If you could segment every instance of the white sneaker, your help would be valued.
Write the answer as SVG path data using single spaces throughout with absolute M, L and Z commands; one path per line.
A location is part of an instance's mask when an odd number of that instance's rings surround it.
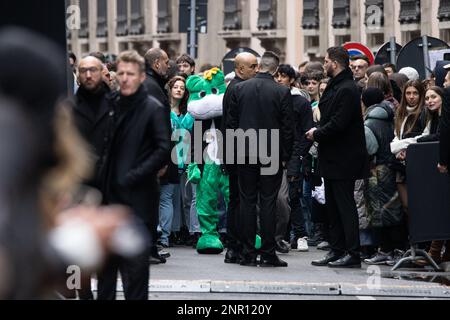
M 309 250 L 308 242 L 306 237 L 302 238 L 299 238 L 297 241 L 297 251 L 302 252 L 308 252 Z

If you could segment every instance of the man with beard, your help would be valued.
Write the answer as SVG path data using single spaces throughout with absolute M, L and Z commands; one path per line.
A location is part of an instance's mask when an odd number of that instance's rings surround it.
M 327 266 L 337 268 L 361 268 L 358 214 L 354 197 L 355 181 L 367 177 L 369 172 L 369 165 L 366 147 L 363 118 L 361 114 L 360 94 L 354 82 L 352 72 L 349 66 L 350 57 L 347 50 L 341 46 L 328 49 L 324 66 L 328 76 L 332 78 L 320 101 L 319 107 L 322 115 L 319 129 L 315 128 L 310 130 L 307 134 L 308 140 L 319 142 L 319 163 L 321 175 L 325 181 L 326 204 L 330 226 L 331 251 L 325 258 L 311 263 L 316 266 Z
M 105 159 L 107 150 L 107 144 L 109 140 L 112 127 L 112 121 L 110 111 L 112 110 L 108 104 L 107 96 L 110 92 L 108 85 L 103 81 L 102 74 L 103 66 L 101 61 L 97 57 L 89 56 L 80 61 L 78 70 L 79 74 L 80 87 L 76 94 L 76 104 L 74 108 L 74 117 L 75 123 L 80 132 L 87 142 L 91 144 L 97 161 L 95 167 L 96 169 L 94 178 L 87 184 L 103 192 L 99 175 Z
M 75 105 L 73 109 L 74 121 L 76 126 L 86 141 L 90 143 L 95 159 L 95 169 L 93 177 L 90 181 L 84 182 L 89 186 L 99 190 L 103 195 L 104 191 L 101 181 L 101 172 L 107 156 L 108 145 L 111 133 L 113 121 L 110 107 L 106 96 L 111 92 L 108 86 L 103 80 L 102 73 L 103 67 L 102 63 L 97 57 L 89 56 L 80 61 L 78 70 L 80 86 L 76 94 L 75 101 Z M 82 290 L 80 290 L 80 299 L 93 300 L 89 278 L 84 278 L 87 280 L 82 285 Z

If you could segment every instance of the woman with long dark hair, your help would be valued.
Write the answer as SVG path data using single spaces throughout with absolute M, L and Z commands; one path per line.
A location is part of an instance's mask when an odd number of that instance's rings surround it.
M 421 121 L 420 120 L 423 109 L 425 97 L 425 92 L 421 82 L 417 80 L 411 80 L 406 83 L 402 96 L 402 101 L 396 113 L 395 127 L 394 131 L 395 137 L 391 145 L 391 150 L 398 160 L 395 165 L 397 173 L 397 186 L 402 203 L 405 212 L 407 212 L 408 207 L 406 179 L 406 151 L 409 145 L 416 143 L 419 136 L 422 135 L 424 129 Z
M 184 77 L 176 76 L 169 81 L 168 85 L 171 108 L 171 115 L 172 137 L 177 138 L 171 160 L 168 167 L 167 173 L 161 180 L 160 217 L 160 221 L 159 228 L 162 234 L 159 240 L 159 244 L 165 248 L 169 247 L 169 237 L 172 231 L 176 232 L 180 231 L 182 210 L 181 203 L 180 177 L 186 168 L 186 161 L 187 153 L 183 151 L 187 150 L 185 143 L 186 133 L 192 130 L 194 120 L 187 112 L 187 102 L 189 97 L 186 88 L 186 81 Z

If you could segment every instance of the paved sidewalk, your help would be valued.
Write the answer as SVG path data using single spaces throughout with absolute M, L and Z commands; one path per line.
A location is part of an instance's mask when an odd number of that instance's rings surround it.
M 224 263 L 224 254 L 216 256 L 206 256 L 198 255 L 195 250 L 187 248 L 172 248 L 168 250 L 172 256 L 165 265 L 151 266 L 150 294 L 158 293 L 165 294 L 171 293 L 224 294 L 256 294 L 279 295 L 293 295 L 302 296 L 306 295 L 325 296 L 392 297 L 419 298 L 450 298 L 450 288 L 439 283 L 433 283 L 422 281 L 412 281 L 384 278 L 383 274 L 390 274 L 390 266 L 370 267 L 363 264 L 363 269 L 331 269 L 327 267 L 321 268 L 311 266 L 310 261 L 321 257 L 326 253 L 313 249 L 307 253 L 292 252 L 286 255 L 279 256 L 290 264 L 288 268 L 259 268 L 243 267 Z M 394 273 L 395 276 L 406 276 L 408 271 Z M 450 278 L 450 272 L 442 275 Z

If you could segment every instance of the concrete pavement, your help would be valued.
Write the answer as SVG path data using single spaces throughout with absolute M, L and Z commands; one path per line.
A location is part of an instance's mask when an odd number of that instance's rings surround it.
M 364 265 L 362 269 L 333 269 L 326 267 L 319 268 L 311 266 L 311 261 L 323 256 L 325 252 L 312 249 L 307 253 L 292 252 L 279 256 L 290 264 L 288 268 L 256 268 L 224 264 L 224 254 L 209 256 L 197 254 L 192 248 L 169 248 L 171 256 L 168 260 L 167 264 L 152 266 L 150 270 L 151 279 L 149 285 L 150 298 L 165 300 L 190 299 L 231 300 L 244 298 L 252 300 L 279 299 L 289 300 L 304 299 L 324 299 L 329 300 L 346 299 L 355 300 L 405 298 L 433 299 L 438 298 L 450 299 L 450 286 L 442 285 L 440 280 L 450 279 L 450 273 L 434 274 L 419 270 L 403 270 L 399 272 L 392 273 L 387 266 L 376 267 Z M 400 279 L 411 274 L 422 281 Z M 434 277 L 436 282 L 428 282 Z M 121 288 L 121 284 L 119 279 L 119 293 Z

